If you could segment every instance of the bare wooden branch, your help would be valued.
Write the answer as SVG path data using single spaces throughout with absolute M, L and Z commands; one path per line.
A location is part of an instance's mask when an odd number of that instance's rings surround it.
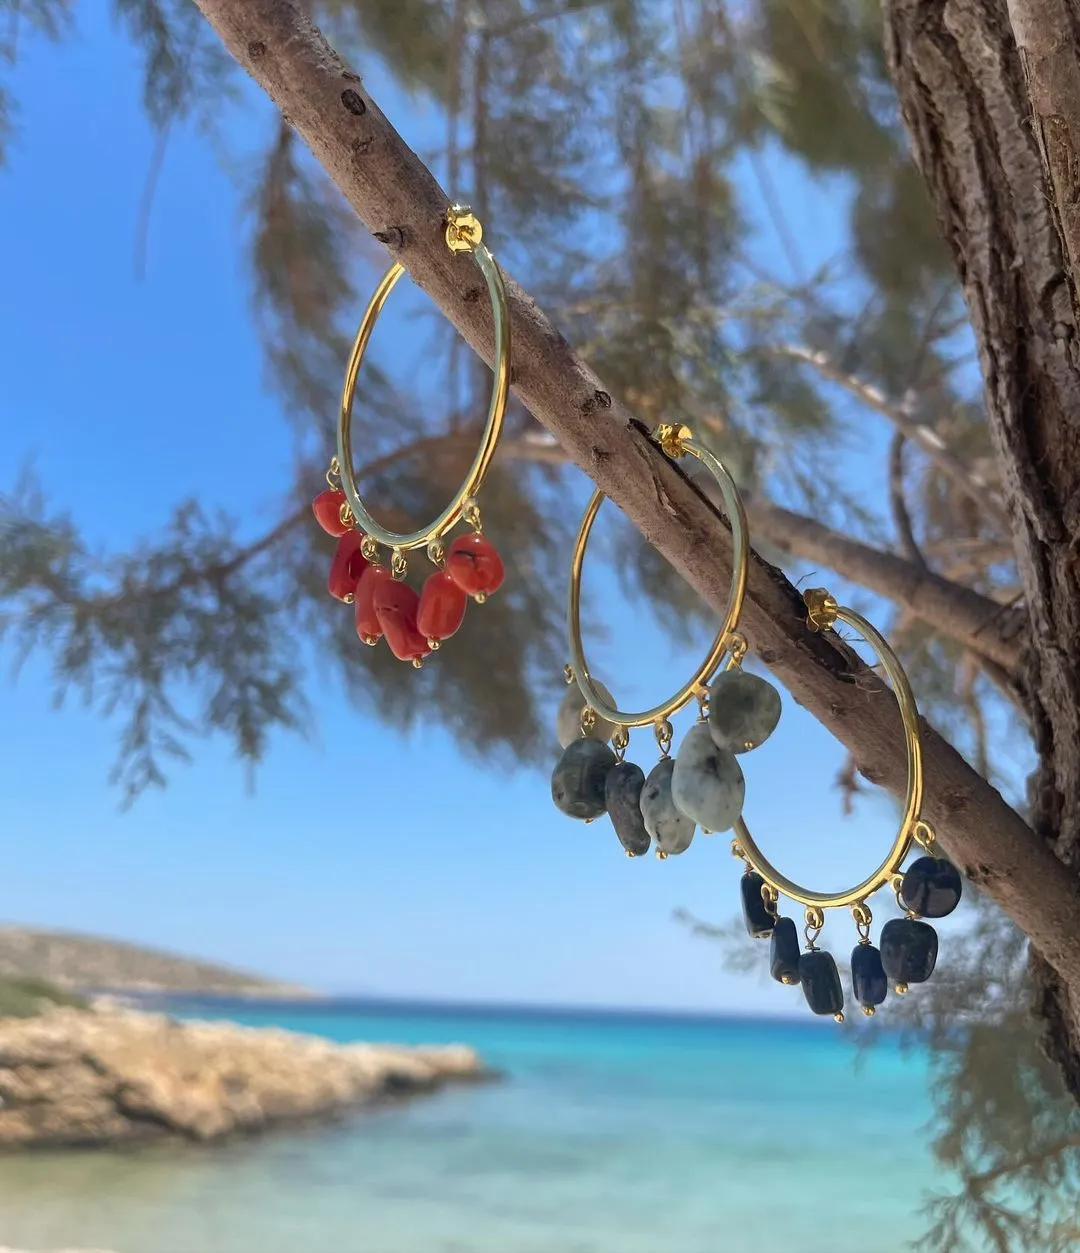
M 1023 616 L 967 587 L 948 580 L 897 555 L 872 547 L 813 520 L 755 497 L 746 502 L 752 529 L 786 552 L 805 560 L 819 563 L 866 588 L 888 598 L 942 634 L 966 645 L 973 652 L 991 660 L 1008 671 L 1015 671 L 1020 659 Z
M 1021 654 L 1021 641 L 1027 613 L 1016 604 L 993 600 L 956 581 L 931 572 L 924 562 L 916 563 L 838 532 L 804 515 L 787 510 L 759 496 L 744 501 L 753 532 L 794 557 L 817 564 L 889 600 L 939 634 L 962 644 L 983 663 L 1004 695 L 1015 703 L 1017 696 L 1015 677 Z M 536 431 L 500 444 L 500 456 L 512 459 L 564 464 L 568 458 L 556 440 L 547 431 Z M 715 505 L 720 495 L 707 475 L 695 474 L 695 481 Z M 991 541 L 977 540 L 983 547 Z
M 491 319 L 481 282 L 468 258 L 451 256 L 442 241 L 448 197 L 386 119 L 354 72 L 343 63 L 294 0 L 197 0 L 232 55 L 271 96 L 378 240 L 396 257 L 485 360 L 491 359 Z M 579 465 L 713 607 L 721 609 L 728 594 L 730 531 L 709 503 L 651 442 L 645 430 L 614 397 L 516 283 L 507 276 L 515 350 L 513 385 L 518 397 Z M 1080 887 L 1046 845 L 952 747 L 927 728 L 925 815 L 935 823 L 947 850 L 1031 937 L 1056 969 L 1080 989 Z M 888 690 L 835 634 L 808 631 L 800 594 L 778 570 L 753 555 L 743 625 L 756 652 L 800 702 L 852 751 L 864 776 L 898 794 L 904 787 L 902 732 L 895 702 Z M 498 248 L 498 223 L 488 222 L 488 240 Z

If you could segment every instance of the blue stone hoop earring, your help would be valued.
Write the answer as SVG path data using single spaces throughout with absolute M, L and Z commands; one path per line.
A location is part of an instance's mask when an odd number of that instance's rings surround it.
M 937 933 L 924 919 L 948 916 L 961 901 L 962 880 L 954 865 L 937 855 L 934 829 L 921 815 L 923 787 L 922 748 L 918 709 L 906 673 L 886 640 L 867 620 L 850 608 L 843 607 L 823 588 L 804 592 L 810 629 L 823 632 L 841 621 L 857 630 L 877 653 L 897 700 L 903 722 L 907 764 L 907 781 L 903 812 L 897 835 L 883 862 L 865 880 L 844 892 L 824 893 L 805 888 L 779 872 L 762 853 L 741 816 L 735 820 L 731 852 L 745 864 L 741 890 L 744 919 L 751 937 L 771 940 L 770 973 L 780 984 L 800 984 L 811 1011 L 843 1021 L 844 991 L 834 958 L 816 945 L 829 909 L 850 909 L 859 937 L 851 957 L 852 994 L 866 1016 L 872 1016 L 886 998 L 890 981 L 901 996 L 913 984 L 927 981 L 933 972 L 938 952 Z M 871 944 L 869 898 L 889 884 L 905 916 L 885 923 L 878 947 Z M 795 921 L 778 913 L 781 895 L 805 908 L 805 952 L 801 948 Z M 902 873 L 901 868 L 915 844 L 924 852 Z
M 558 713 L 557 731 L 563 752 L 551 777 L 553 803 L 566 815 L 589 822 L 607 812 L 628 857 L 643 856 L 655 841 L 659 859 L 685 852 L 699 825 L 705 833 L 731 830 L 741 814 L 746 786 L 737 756 L 758 746 L 773 732 L 780 716 L 780 696 L 770 683 L 741 669 L 748 645 L 737 629 L 745 595 L 748 554 L 747 521 L 737 487 L 721 461 L 695 441 L 688 427 L 664 424 L 653 433 L 656 443 L 671 460 L 688 454 L 698 459 L 717 481 L 732 533 L 734 558 L 728 599 L 720 626 L 707 655 L 690 680 L 674 695 L 650 709 L 629 713 L 618 708 L 609 691 L 593 677 L 584 655 L 580 618 L 580 583 L 588 538 L 605 495 L 597 490 L 586 509 L 573 550 L 568 601 L 569 690 Z M 632 727 L 653 726 L 661 758 L 648 775 L 625 757 Z M 700 717 L 684 738 L 676 756 L 670 756 L 674 732 L 670 719 L 696 698 Z M 725 669 L 713 680 L 713 676 L 726 657 Z

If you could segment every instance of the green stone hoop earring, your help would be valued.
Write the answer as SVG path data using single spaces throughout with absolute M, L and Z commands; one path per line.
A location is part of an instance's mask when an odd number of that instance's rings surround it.
M 663 424 L 653 437 L 667 457 L 693 456 L 715 477 L 732 533 L 734 556 L 728 598 L 719 628 L 707 654 L 691 678 L 673 695 L 652 708 L 630 712 L 619 709 L 608 691 L 593 676 L 584 655 L 580 619 L 581 575 L 590 532 L 604 497 L 598 490 L 590 500 L 580 527 L 572 556 L 567 619 L 570 662 L 565 671 L 570 688 L 559 712 L 557 729 L 563 752 L 552 776 L 552 799 L 565 814 L 590 822 L 606 812 L 628 857 L 642 856 L 654 842 L 660 860 L 687 851 L 699 826 L 706 832 L 731 830 L 743 807 L 745 784 L 737 756 L 765 742 L 780 717 L 780 696 L 770 683 L 741 669 L 748 645 L 737 629 L 745 596 L 749 547 L 745 512 L 736 485 L 720 459 L 696 442 L 688 427 Z M 652 725 L 661 756 L 647 777 L 641 768 L 625 759 L 631 728 Z M 672 757 L 673 730 L 670 719 L 696 698 L 700 716 Z M 725 657 L 727 667 L 713 678 Z

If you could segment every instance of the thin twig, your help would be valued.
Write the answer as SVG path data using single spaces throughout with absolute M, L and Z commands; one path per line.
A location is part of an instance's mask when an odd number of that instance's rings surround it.
M 956 456 L 937 432 L 914 417 L 910 401 L 898 401 L 890 398 L 876 386 L 844 370 L 827 353 L 797 344 L 782 344 L 771 348 L 772 352 L 809 365 L 823 377 L 843 387 L 867 406 L 884 416 L 912 443 L 926 453 L 940 470 L 979 506 L 984 515 L 1008 534 L 1009 528 L 1007 516 L 993 486 Z
M 182 105 L 182 96 L 165 117 L 157 133 L 139 204 L 136 220 L 133 258 L 135 277 L 140 280 L 145 277 L 150 217 L 169 142 L 173 121 L 180 112 Z M 192 28 L 178 66 L 178 74 L 182 80 L 187 78 L 190 66 L 200 33 L 199 27 L 195 24 Z
M 974 1195 L 981 1195 L 990 1187 L 1003 1178 L 1035 1168 L 1068 1152 L 1080 1150 L 1080 1133 L 1058 1139 L 1047 1146 L 1002 1163 L 996 1167 L 971 1177 L 967 1181 L 968 1187 Z
M 907 437 L 900 431 L 895 431 L 890 442 L 889 455 L 889 493 L 891 510 L 902 550 L 907 558 L 923 570 L 928 569 L 928 564 L 915 536 L 910 514 L 906 505 L 903 474 L 903 452 Z
M 988 778 L 990 769 L 989 764 L 988 739 L 986 721 L 978 693 L 978 681 L 981 669 L 980 659 L 969 654 L 962 663 L 960 678 L 960 698 L 969 720 L 974 738 L 974 764 L 979 773 Z

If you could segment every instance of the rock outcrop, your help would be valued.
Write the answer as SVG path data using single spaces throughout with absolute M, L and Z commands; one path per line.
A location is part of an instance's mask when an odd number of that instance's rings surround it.
M 171 1136 L 203 1141 L 265 1130 L 279 1124 L 335 1115 L 354 1109 L 429 1091 L 452 1082 L 474 1081 L 492 1076 L 473 1050 L 463 1046 L 419 1048 L 363 1044 L 342 1045 L 282 1030 L 246 1028 L 227 1022 L 179 1022 L 167 1016 L 108 1007 L 91 1010 L 55 1008 L 34 1019 L 0 1021 L 0 1148 L 117 1145 Z

